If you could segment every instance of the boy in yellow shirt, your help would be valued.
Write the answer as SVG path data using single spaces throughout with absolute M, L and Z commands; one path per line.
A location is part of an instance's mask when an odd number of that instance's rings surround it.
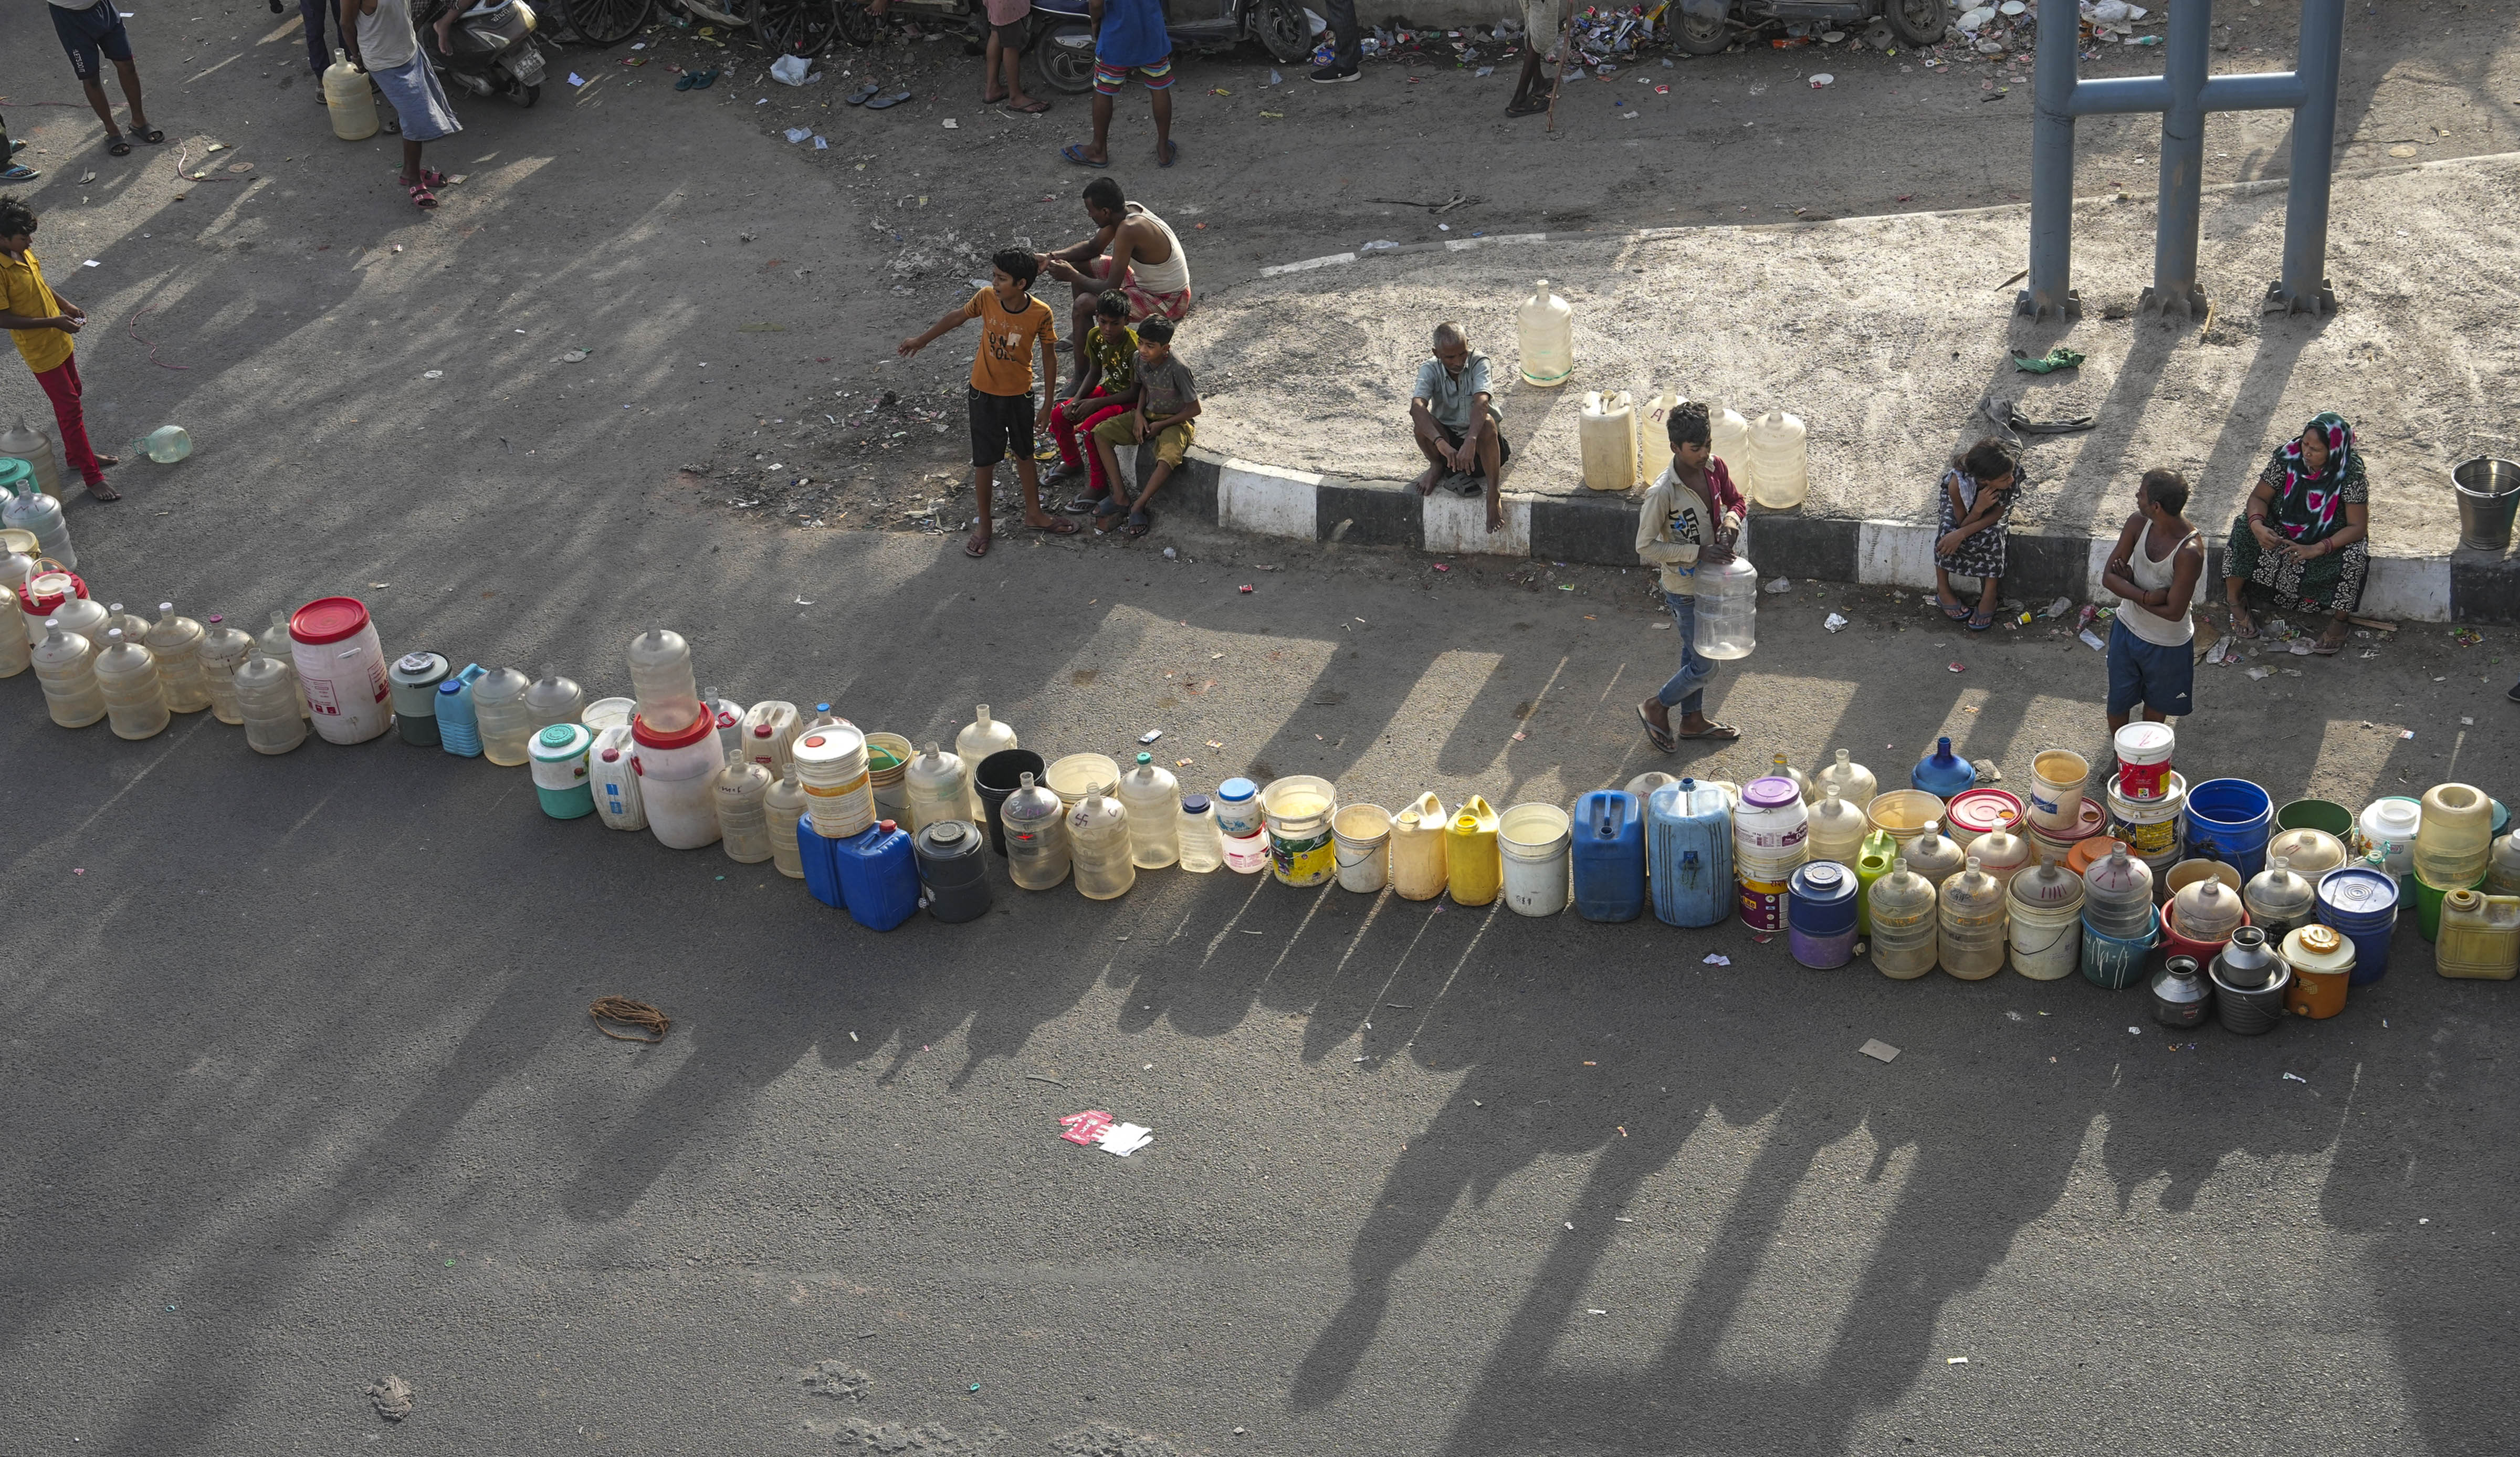
M 1055 319 L 1048 305 L 1027 293 L 1039 272 L 1038 256 L 1026 250 L 1009 249 L 994 255 L 992 283 L 922 334 L 901 340 L 896 352 L 902 359 L 913 357 L 929 343 L 975 318 L 982 323 L 982 337 L 973 364 L 968 395 L 977 525 L 964 547 L 968 557 L 985 557 L 993 541 L 993 486 L 995 466 L 1012 453 L 1023 492 L 1026 524 L 1051 535 L 1073 535 L 1077 524 L 1049 514 L 1041 506 L 1039 476 L 1033 453 L 1036 422 L 1032 350 L 1039 349 L 1045 410 L 1058 393 Z
M 82 388 L 70 340 L 87 318 L 83 310 L 58 296 L 47 284 L 30 247 L 39 222 L 35 211 L 15 195 L 0 195 L 0 327 L 10 330 L 18 348 L 53 406 L 67 464 L 80 473 L 89 495 L 102 503 L 120 499 L 107 482 L 103 469 L 119 461 L 94 453 L 85 431 L 80 400 Z

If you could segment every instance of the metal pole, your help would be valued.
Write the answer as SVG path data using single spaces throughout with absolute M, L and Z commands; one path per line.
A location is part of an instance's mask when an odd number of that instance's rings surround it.
M 2154 282 L 2138 298 L 2138 311 L 2157 311 L 2164 317 L 2200 317 L 2208 305 L 2196 279 L 2201 220 L 2201 182 L 2205 86 L 2209 66 L 2211 0 L 2171 0 L 2164 77 L 2170 94 L 2162 131 Z
M 2080 20 L 2078 6 L 2070 0 L 2052 0 L 2041 8 L 2035 64 L 2035 106 L 2029 284 L 2017 296 L 2016 311 L 2040 320 L 2052 312 L 2061 317 L 2080 317 L 2080 297 L 2071 286 L 2071 245 L 2075 130 L 2072 103 L 2076 84 Z
M 2306 91 L 2295 112 L 2291 139 L 2291 166 L 2281 276 L 2268 291 L 2265 311 L 2327 313 L 2336 307 L 2332 286 L 2324 275 L 2324 251 L 2329 215 L 2343 9 L 2343 0 L 2303 0 L 2296 72 Z

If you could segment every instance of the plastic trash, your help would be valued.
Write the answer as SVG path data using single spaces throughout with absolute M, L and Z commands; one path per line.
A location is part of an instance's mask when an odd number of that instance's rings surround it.
M 816 77 L 809 76 L 810 60 L 804 56 L 784 56 L 770 66 L 770 73 L 773 78 L 791 86 L 803 86 Z

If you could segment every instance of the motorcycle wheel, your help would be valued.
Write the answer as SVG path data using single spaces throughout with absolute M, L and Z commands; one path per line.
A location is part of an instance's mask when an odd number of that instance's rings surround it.
M 1715 55 L 1727 50 L 1732 43 L 1732 27 L 1727 20 L 1706 20 L 1683 12 L 1675 17 L 1671 29 L 1672 42 L 1682 50 L 1693 55 Z
M 532 108 L 538 100 L 542 90 L 541 85 L 537 84 L 524 88 L 518 105 L 523 108 Z
M 882 18 L 876 16 L 863 0 L 834 0 L 834 33 L 839 40 L 852 47 L 861 49 L 874 45 L 883 35 L 884 23 Z
M 1951 18 L 1950 0 L 1889 0 L 1885 18 L 1899 40 L 1908 46 L 1920 47 L 1939 43 L 1946 37 Z
M 1093 32 L 1081 23 L 1062 23 L 1046 26 L 1034 39 L 1031 52 L 1036 71 L 1051 88 L 1069 94 L 1082 94 L 1092 89 L 1094 69 Z M 1061 43 L 1061 36 L 1082 36 L 1085 44 L 1075 45 Z
M 655 0 L 552 0 L 568 30 L 586 44 L 599 47 L 614 45 L 629 39 L 649 23 Z
M 1266 51 L 1281 65 L 1295 65 L 1308 59 L 1312 52 L 1308 23 L 1300 0 L 1261 0 L 1252 22 L 1254 33 Z
M 837 27 L 838 7 L 834 0 L 756 0 L 752 8 L 752 30 L 762 46 L 780 55 L 818 57 L 830 47 Z

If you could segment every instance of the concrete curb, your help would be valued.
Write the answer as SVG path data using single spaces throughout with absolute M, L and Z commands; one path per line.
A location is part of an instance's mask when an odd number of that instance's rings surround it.
M 1406 548 L 1440 554 L 1486 555 L 1635 568 L 1636 495 L 1586 492 L 1575 496 L 1506 491 L 1504 530 L 1487 533 L 1481 502 L 1444 495 L 1420 497 L 1404 481 L 1343 478 L 1234 459 L 1195 447 L 1165 486 L 1171 509 L 1254 536 Z M 1918 524 L 1754 512 L 1745 546 L 1763 571 L 1832 581 L 1918 588 L 1933 586 L 1932 526 Z M 2361 607 L 2364 615 L 2407 620 L 2520 625 L 2520 558 L 2461 550 L 2444 558 L 2374 558 Z M 2108 599 L 2098 580 L 2115 537 L 2015 535 L 2010 540 L 2007 594 L 2025 602 Z M 2209 569 L 2199 597 L 2219 598 L 2220 535 L 2209 528 Z M 1151 456 L 1140 457 L 1139 471 L 1152 468 Z

